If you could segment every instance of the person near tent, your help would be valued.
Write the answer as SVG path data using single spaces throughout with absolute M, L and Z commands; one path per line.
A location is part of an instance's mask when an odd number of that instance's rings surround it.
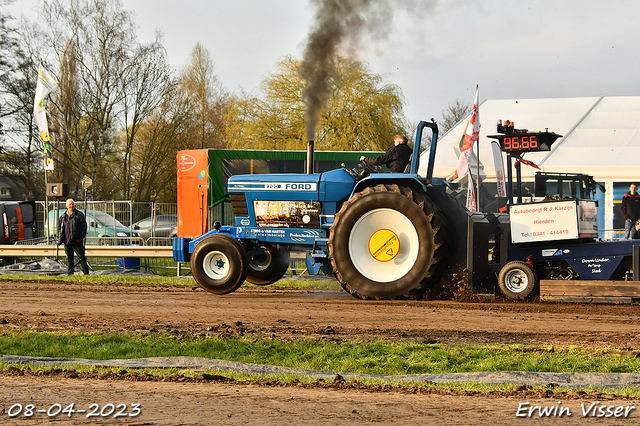
M 625 228 L 624 239 L 629 239 L 633 230 L 635 222 L 640 218 L 640 195 L 637 191 L 637 185 L 633 182 L 629 187 L 629 191 L 623 196 L 621 210 L 625 218 Z
M 396 135 L 394 138 L 394 146 L 389 148 L 385 153 L 375 158 L 372 158 L 361 156 L 360 160 L 370 165 L 386 165 L 392 173 L 404 173 L 406 166 L 410 163 L 410 159 L 413 151 L 408 145 L 408 140 L 406 136 L 402 135 Z
M 59 219 L 59 226 L 58 245 L 63 244 L 67 258 L 68 263 L 67 268 L 67 275 L 74 275 L 75 264 L 74 253 L 78 254 L 80 266 L 85 275 L 89 275 L 89 270 L 85 254 L 84 241 L 87 231 L 87 224 L 85 216 L 82 212 L 76 209 L 74 200 L 70 198 L 65 203 L 67 210 Z

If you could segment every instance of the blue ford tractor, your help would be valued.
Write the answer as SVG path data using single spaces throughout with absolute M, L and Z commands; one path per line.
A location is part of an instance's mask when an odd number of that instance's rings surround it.
M 321 173 L 294 174 L 237 175 L 228 179 L 228 190 L 237 226 L 221 226 L 217 222 L 213 230 L 195 239 L 175 238 L 174 243 L 174 259 L 181 261 L 189 261 L 194 278 L 203 289 L 216 294 L 233 293 L 245 280 L 258 285 L 268 285 L 280 279 L 288 269 L 291 251 L 305 252 L 308 273 L 334 275 L 349 294 L 362 299 L 421 298 L 432 284 L 440 282 L 440 275 L 462 265 L 460 250 L 465 246 L 467 214 L 457 201 L 446 193 L 446 180 L 432 178 L 438 135 L 436 123 L 421 121 L 417 129 L 411 163 L 405 173 L 381 173 L 362 162 L 356 169 L 343 168 Z M 420 147 L 425 127 L 432 130 L 429 161 L 425 178 L 418 174 Z
M 446 283 L 462 284 L 473 293 L 500 293 L 506 298 L 523 299 L 535 295 L 541 286 L 540 280 L 564 280 L 563 288 L 583 286 L 579 280 L 595 281 L 620 280 L 640 280 L 640 240 L 598 241 L 596 184 L 591 175 L 540 173 L 536 176 L 535 194 L 539 201 L 522 202 L 523 189 L 520 177 L 520 161 L 516 161 L 517 195 L 515 202 L 510 169 L 507 188 L 508 212 L 474 213 L 464 208 L 451 184 L 444 179 L 432 177 L 439 129 L 435 123 L 422 121 L 417 129 L 411 164 L 404 173 L 381 173 L 362 163 L 354 169 L 343 168 L 320 173 L 291 174 L 238 175 L 228 178 L 228 190 L 237 226 L 222 226 L 216 222 L 213 230 L 195 239 L 174 238 L 174 260 L 189 261 L 194 278 L 204 290 L 217 294 L 233 292 L 246 280 L 257 285 L 268 285 L 280 279 L 289 268 L 290 252 L 304 252 L 309 273 L 334 275 L 349 294 L 361 299 L 420 299 L 431 289 Z M 520 160 L 525 152 L 550 150 L 551 144 L 561 135 L 506 128 L 499 123 L 497 139 L 510 164 L 513 158 Z M 420 146 L 425 127 L 431 129 L 432 137 L 425 177 L 418 174 Z M 593 294 L 604 294 L 607 286 L 594 286 Z M 313 164 L 311 148 L 307 155 L 307 164 Z M 640 294 L 640 288 L 632 286 L 632 295 Z

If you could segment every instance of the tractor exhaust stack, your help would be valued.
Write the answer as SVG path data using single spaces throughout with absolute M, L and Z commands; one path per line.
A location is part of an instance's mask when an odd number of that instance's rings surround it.
M 307 151 L 307 163 L 306 172 L 307 174 L 311 174 L 313 173 L 314 157 L 314 142 L 313 138 L 308 140 Z

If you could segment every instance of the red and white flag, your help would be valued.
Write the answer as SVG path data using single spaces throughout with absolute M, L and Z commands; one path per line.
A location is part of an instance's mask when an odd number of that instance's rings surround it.
M 541 168 L 537 165 L 531 161 L 523 159 L 524 158 L 518 158 L 515 163 L 515 167 L 517 167 L 519 162 L 528 166 L 533 167 L 539 170 L 541 170 Z
M 467 210 L 473 212 L 477 212 L 476 187 L 471 174 L 470 170 L 467 170 L 467 178 L 468 176 L 467 185 L 467 195 L 466 206 Z
M 480 126 L 478 105 L 479 101 L 478 94 L 478 87 L 477 85 L 473 108 L 467 129 L 467 130 L 464 136 L 461 152 L 457 166 L 453 176 L 454 181 L 459 178 L 466 175 L 470 165 L 473 148 L 473 144 L 478 142 Z

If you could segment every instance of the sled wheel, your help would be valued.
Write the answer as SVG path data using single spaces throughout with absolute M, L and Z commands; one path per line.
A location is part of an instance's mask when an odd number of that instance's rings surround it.
M 224 294 L 232 292 L 241 286 L 247 276 L 248 260 L 244 247 L 237 240 L 225 235 L 218 234 L 206 238 L 197 244 L 191 256 L 191 270 L 196 281 L 204 290 L 216 294 Z
M 279 280 L 285 274 L 289 267 L 290 261 L 289 252 L 285 250 L 279 251 L 273 245 L 263 245 L 258 248 L 248 253 L 248 275 L 246 280 L 255 285 L 269 285 Z
M 524 299 L 531 294 L 534 289 L 538 287 L 538 278 L 536 273 L 532 266 L 522 261 L 513 261 L 506 264 L 500 271 L 498 279 L 498 283 L 501 293 L 506 297 L 512 299 Z
M 347 292 L 358 298 L 392 299 L 399 297 L 413 298 L 420 297 L 424 291 L 423 280 L 430 277 L 436 262 L 434 255 L 441 245 L 444 238 L 444 228 L 441 216 L 429 200 L 407 188 L 391 185 L 380 184 L 360 191 L 346 202 L 335 217 L 328 244 L 330 258 L 335 275 Z

